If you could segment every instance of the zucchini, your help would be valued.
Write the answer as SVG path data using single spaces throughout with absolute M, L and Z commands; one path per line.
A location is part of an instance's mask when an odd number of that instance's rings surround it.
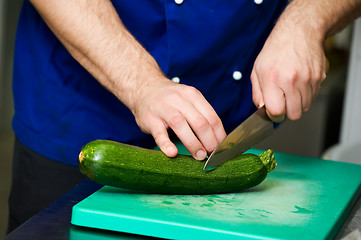
M 234 159 L 223 164 L 214 170 L 207 172 L 203 170 L 204 162 L 195 160 L 191 156 L 179 154 L 175 158 L 170 158 L 160 151 L 148 149 L 107 140 L 95 140 L 85 145 L 82 149 L 79 155 L 79 167 L 81 172 L 90 179 L 101 184 L 123 188 L 163 194 L 209 194 L 233 192 L 242 190 L 253 187 L 261 183 L 266 177 L 268 172 L 274 169 L 276 164 L 272 150 L 268 150 L 258 156 L 253 154 L 244 154 L 239 156 Z

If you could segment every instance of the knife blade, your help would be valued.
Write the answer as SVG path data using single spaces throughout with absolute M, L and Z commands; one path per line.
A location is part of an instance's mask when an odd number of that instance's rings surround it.
M 273 133 L 274 127 L 272 120 L 271 121 L 266 112 L 265 106 L 260 108 L 243 122 L 226 137 L 215 149 L 211 154 L 205 164 L 203 170 L 205 171 L 209 171 L 214 169 L 223 163 L 236 157 L 244 152 L 254 145 L 258 143 L 269 136 Z

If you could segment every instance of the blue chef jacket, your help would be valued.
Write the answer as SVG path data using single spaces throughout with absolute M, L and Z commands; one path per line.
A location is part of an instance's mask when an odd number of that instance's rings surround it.
M 200 90 L 221 118 L 227 132 L 231 130 L 256 109 L 252 103 L 250 75 L 254 61 L 277 18 L 287 3 L 287 0 L 175 0 L 140 0 L 132 1 L 112 0 L 113 4 L 124 24 L 135 37 L 156 60 L 167 77 L 183 84 L 191 85 Z M 13 121 L 13 128 L 19 141 L 36 152 L 54 160 L 77 166 L 77 156 L 82 146 L 88 142 L 97 139 L 109 139 L 150 148 L 155 145 L 151 135 L 142 133 L 129 110 L 114 96 L 100 85 L 67 51 L 49 29 L 33 7 L 28 1 L 24 1 L 18 25 L 15 53 L 13 83 L 15 110 Z

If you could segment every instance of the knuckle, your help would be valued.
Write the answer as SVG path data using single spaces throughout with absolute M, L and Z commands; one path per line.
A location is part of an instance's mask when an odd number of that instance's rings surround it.
M 160 141 L 163 137 L 164 134 L 163 133 L 161 130 L 156 128 L 155 130 L 154 128 L 152 132 L 151 130 L 151 133 L 153 137 L 156 141 L 156 142 L 160 142 Z
M 157 134 L 153 135 L 153 137 L 158 146 L 160 146 L 161 147 L 166 145 L 167 143 L 167 141 L 162 134 Z
M 322 72 L 321 75 L 322 76 L 321 79 L 322 81 L 326 79 L 326 72 Z
M 292 70 L 288 72 L 287 73 L 287 74 L 285 78 L 285 79 L 289 85 L 290 84 L 291 86 L 295 86 L 297 82 L 298 78 L 299 80 L 299 75 L 297 71 L 293 70 Z
M 165 139 L 163 138 L 167 136 L 167 129 L 168 127 L 164 124 L 160 122 L 154 122 L 151 126 L 149 132 L 153 137 L 154 139 L 159 141 L 161 139 Z
M 313 75 L 314 77 L 314 75 L 311 69 L 307 68 L 307 69 L 303 71 L 303 75 L 301 79 L 306 82 L 307 82 L 314 78 Z
M 268 79 L 272 82 L 277 82 L 279 79 L 280 78 L 280 74 L 278 70 L 271 70 L 268 75 Z
M 194 125 L 196 129 L 201 131 L 205 130 L 209 128 L 209 122 L 202 116 L 201 116 L 197 118 L 194 124 Z
M 195 95 L 201 94 L 200 93 L 200 91 L 199 90 L 192 86 L 187 86 L 186 90 L 185 90 L 187 94 L 192 95 L 190 96 Z
M 178 91 L 170 91 L 167 95 L 163 96 L 160 96 L 160 98 L 165 98 L 164 100 L 168 102 L 175 101 L 180 101 L 182 97 L 181 98 L 181 93 Z
M 308 84 L 313 79 L 313 75 L 311 70 L 309 69 L 304 69 L 301 71 L 297 69 L 290 69 L 286 72 L 285 72 L 282 78 L 283 84 L 293 87 L 304 85 Z
M 180 128 L 183 124 L 185 120 L 184 119 L 182 115 L 178 113 L 174 113 L 172 114 L 171 114 L 168 121 L 168 125 L 172 128 L 176 128 L 174 129 Z
M 214 128 L 216 128 L 220 127 L 221 123 L 220 119 L 218 117 L 214 116 L 210 116 L 208 119 L 209 124 Z
M 267 108 L 267 111 L 269 115 L 273 116 L 277 116 L 281 115 L 285 113 L 285 109 L 280 107 L 279 105 L 275 105 L 275 106 Z
M 326 75 L 324 72 L 320 72 L 316 74 L 315 75 L 312 80 L 313 83 L 315 84 L 320 83 L 325 79 Z
M 272 109 L 267 109 L 267 113 L 271 118 L 273 120 L 276 122 L 278 122 L 282 121 L 285 115 L 285 109 L 279 108 L 270 108 Z

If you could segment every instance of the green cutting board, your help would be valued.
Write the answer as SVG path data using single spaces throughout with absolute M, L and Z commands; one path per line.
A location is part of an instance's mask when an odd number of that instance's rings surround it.
M 105 186 L 73 207 L 71 223 L 75 225 L 170 239 L 261 239 L 332 239 L 338 231 L 360 192 L 361 178 L 361 165 L 337 162 L 280 153 L 275 153 L 278 167 L 271 172 L 263 183 L 247 191 L 228 194 L 202 195 L 167 195 L 149 194 Z M 257 154 L 262 151 L 253 149 L 249 151 Z

